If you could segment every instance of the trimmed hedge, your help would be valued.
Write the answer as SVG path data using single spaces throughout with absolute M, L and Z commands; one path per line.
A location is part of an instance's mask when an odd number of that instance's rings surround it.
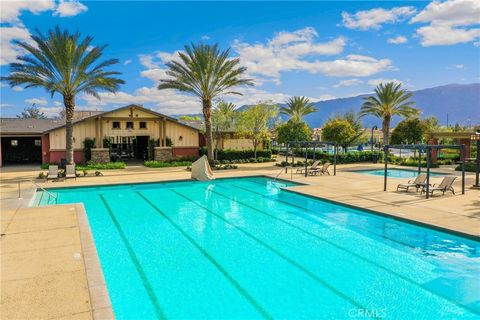
M 218 150 L 217 155 L 217 160 L 231 160 L 248 159 L 256 157 L 253 150 Z M 262 158 L 271 158 L 272 154 L 272 150 L 257 150 L 257 158 L 261 157 Z M 201 147 L 200 150 L 200 155 L 206 155 L 207 151 L 205 147 Z
M 373 161 L 373 155 L 379 155 L 379 160 L 383 158 L 383 152 L 380 153 L 376 152 L 367 151 L 358 152 L 337 153 L 337 163 L 342 164 L 346 163 L 367 162 Z M 334 159 L 334 155 L 326 152 L 320 151 L 315 151 L 315 159 L 324 161 L 322 162 L 328 161 L 333 163 Z M 301 150 L 295 150 L 295 157 L 299 157 L 304 158 L 305 156 L 305 152 Z M 307 150 L 307 159 L 313 159 L 314 154 L 313 150 Z
M 465 171 L 468 172 L 476 172 L 476 163 L 474 162 L 467 162 L 469 163 L 465 163 Z M 462 169 L 462 165 L 460 164 L 454 169 L 457 171 L 461 171 Z
M 144 164 L 146 167 L 153 168 L 172 167 L 189 166 L 193 165 L 191 161 L 157 161 L 153 160 L 151 161 L 145 161 Z

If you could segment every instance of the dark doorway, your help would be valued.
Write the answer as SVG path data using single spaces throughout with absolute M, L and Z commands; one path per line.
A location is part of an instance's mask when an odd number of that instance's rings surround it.
M 42 156 L 41 137 L 39 136 L 37 137 L 2 137 L 1 141 L 2 159 L 4 164 L 13 163 L 42 163 Z
M 146 160 L 147 158 L 148 152 L 148 148 L 149 136 L 137 136 L 136 138 L 135 159 Z

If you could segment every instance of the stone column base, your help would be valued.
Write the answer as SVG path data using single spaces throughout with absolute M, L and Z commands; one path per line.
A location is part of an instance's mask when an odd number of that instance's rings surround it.
M 154 160 L 159 161 L 168 161 L 173 159 L 173 156 L 172 147 L 155 147 L 154 150 Z
M 110 158 L 109 149 L 107 148 L 92 148 L 91 151 L 91 162 L 98 163 L 105 163 L 110 162 Z

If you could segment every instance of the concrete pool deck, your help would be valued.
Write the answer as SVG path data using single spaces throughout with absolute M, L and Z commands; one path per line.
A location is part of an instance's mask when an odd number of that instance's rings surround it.
M 2 168 L 0 200 L 1 244 L 1 319 L 52 318 L 75 319 L 106 319 L 114 317 L 87 218 L 82 205 L 63 205 L 29 208 L 29 202 L 35 187 L 29 182 L 20 183 L 22 199 L 18 199 L 18 180 L 31 180 L 38 176 L 39 168 Z M 298 174 L 280 173 L 279 178 L 306 184 L 289 188 L 293 191 L 371 210 L 387 215 L 451 230 L 475 237 L 480 237 L 480 191 L 469 189 L 475 179 L 472 174 L 466 175 L 466 194 L 461 196 L 461 183 L 459 178 L 454 185 L 457 195 L 436 196 L 428 200 L 414 192 L 394 192 L 396 185 L 405 180 L 396 178 L 389 179 L 388 191 L 383 193 L 383 177 L 362 174 L 348 171 L 354 169 L 367 169 L 382 168 L 382 165 L 362 164 L 338 165 L 337 175 L 306 177 Z M 190 178 L 190 173 L 183 168 L 150 169 L 140 166 L 119 170 L 104 170 L 102 177 L 81 177 L 76 180 L 42 183 L 37 184 L 45 188 L 177 180 Z M 237 170 L 214 171 L 217 177 L 236 177 L 258 175 L 277 176 L 281 169 L 269 163 L 239 165 Z M 448 169 L 434 169 L 435 172 L 461 174 Z M 431 183 L 439 182 L 441 178 L 433 177 Z

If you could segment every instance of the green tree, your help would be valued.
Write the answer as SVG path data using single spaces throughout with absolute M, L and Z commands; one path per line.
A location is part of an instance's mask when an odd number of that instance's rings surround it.
M 241 93 L 232 89 L 241 85 L 253 85 L 252 80 L 240 77 L 245 73 L 246 67 L 239 67 L 240 58 L 229 58 L 230 50 L 220 51 L 217 44 L 213 45 L 201 44 L 192 46 L 185 46 L 185 52 L 179 52 L 180 61 L 171 61 L 166 64 L 168 69 L 166 73 L 170 78 L 168 79 L 161 79 L 158 89 L 174 89 L 192 94 L 198 97 L 202 103 L 202 110 L 205 121 L 205 125 L 207 148 L 207 156 L 209 160 L 214 160 L 212 127 L 211 123 L 212 103 L 213 99 L 223 94 L 234 94 L 241 95 Z
M 290 120 L 283 124 L 282 124 L 276 128 L 277 138 L 278 143 L 287 143 L 290 141 L 310 141 L 312 138 L 312 130 L 304 121 L 298 121 Z
M 28 53 L 17 58 L 20 62 L 10 63 L 11 74 L 6 77 L 2 77 L 2 80 L 7 81 L 11 87 L 25 85 L 26 88 L 35 87 L 41 87 L 47 90 L 53 97 L 56 92 L 63 97 L 66 117 L 66 159 L 68 164 L 73 164 L 73 121 L 76 95 L 82 93 L 88 94 L 100 99 L 98 91 L 103 90 L 115 92 L 124 81 L 115 77 L 121 73 L 106 70 L 104 69 L 119 62 L 116 58 L 99 62 L 106 46 L 95 46 L 91 48 L 93 37 L 89 36 L 82 39 L 80 32 L 70 33 L 66 30 L 62 31 L 58 26 L 44 35 L 37 30 L 36 34 L 31 36 L 34 44 L 27 42 L 17 42 L 19 47 Z
M 30 119 L 45 119 L 47 118 L 45 114 L 42 112 L 40 110 L 36 105 L 37 104 L 33 104 L 31 107 L 27 107 L 22 111 L 20 115 L 17 115 L 17 118 Z
M 391 139 L 391 144 L 417 144 L 421 142 L 424 138 L 427 132 L 427 127 L 426 123 L 421 120 L 417 118 L 410 118 L 399 122 L 392 132 Z
M 220 101 L 217 106 L 212 113 L 212 124 L 213 130 L 215 134 L 215 157 L 217 160 L 218 144 L 221 138 L 222 132 L 227 130 L 232 129 L 237 115 L 236 109 L 236 105 L 232 103 L 228 102 Z
M 350 122 L 344 119 L 335 118 L 327 121 L 324 125 L 322 129 L 322 140 L 324 140 L 342 145 L 348 143 L 355 135 L 355 131 Z
M 360 116 L 371 115 L 378 117 L 382 120 L 382 124 L 383 140 L 384 144 L 389 144 L 389 139 L 390 127 L 393 116 L 410 117 L 419 115 L 419 110 L 413 107 L 415 103 L 410 100 L 412 93 L 408 92 L 404 89 L 401 89 L 401 83 L 389 82 L 385 84 L 382 83 L 377 86 L 375 90 L 375 95 L 364 98 L 365 101 L 361 107 Z
M 280 113 L 283 114 L 288 115 L 291 120 L 296 121 L 301 121 L 303 117 L 309 114 L 313 113 L 317 111 L 317 109 L 311 101 L 307 98 L 303 96 L 296 96 L 291 98 L 286 102 L 286 106 L 280 108 Z
M 239 113 L 237 128 L 238 132 L 243 136 L 251 140 L 253 146 L 255 159 L 257 156 L 257 149 L 261 142 L 269 139 L 270 129 L 273 128 L 274 123 L 278 115 L 278 110 L 277 105 L 267 102 L 261 102 L 257 104 L 249 107 L 245 110 Z
M 202 119 L 198 116 L 191 116 L 187 115 L 183 115 L 179 117 L 179 120 L 190 121 L 195 121 L 200 122 L 201 120 Z

